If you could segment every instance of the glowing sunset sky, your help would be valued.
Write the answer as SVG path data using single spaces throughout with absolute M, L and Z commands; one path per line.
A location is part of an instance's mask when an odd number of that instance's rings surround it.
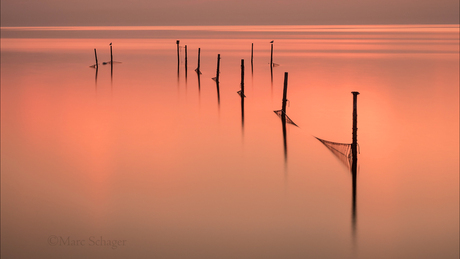
M 459 0 L 316 0 L 171 0 L 165 1 L 149 0 L 7 0 L 1 0 L 1 18 L 2 26 L 100 25 L 238 25 L 247 24 L 252 25 L 265 24 L 269 25 L 302 24 L 430 24 L 441 24 L 446 23 L 455 24 L 459 22 Z

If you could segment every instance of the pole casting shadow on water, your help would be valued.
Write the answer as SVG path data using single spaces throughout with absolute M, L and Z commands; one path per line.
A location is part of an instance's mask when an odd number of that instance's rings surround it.
M 287 129 L 286 124 L 290 124 L 299 127 L 287 116 L 286 111 L 287 96 L 288 78 L 288 72 L 285 72 L 284 81 L 283 94 L 282 105 L 282 109 L 280 110 L 275 110 L 274 112 L 280 117 L 282 124 L 283 135 L 284 153 L 284 158 L 286 173 L 287 175 Z
M 359 95 L 359 92 L 352 92 L 353 96 L 353 118 L 352 139 L 352 143 L 350 144 L 333 142 L 324 140 L 317 137 L 316 138 L 321 142 L 343 163 L 348 169 L 351 173 L 352 177 L 352 204 L 351 209 L 352 213 L 351 220 L 352 232 L 353 244 L 354 246 L 356 241 L 357 227 L 357 178 L 358 156 L 358 148 L 359 146 L 357 140 L 357 95 Z
M 253 77 L 253 51 L 254 43 L 252 43 L 251 46 L 251 74 Z
M 113 55 L 112 46 L 112 42 L 108 45 L 110 45 L 110 52 L 111 60 L 107 62 L 104 62 L 101 64 L 105 65 L 109 64 L 113 65 L 115 63 L 121 63 L 123 62 L 115 61 L 113 59 Z
M 220 82 L 219 83 L 220 71 L 220 54 L 218 54 L 217 58 L 217 62 L 216 77 L 213 77 L 212 80 L 214 80 L 216 83 L 217 93 L 218 105 L 219 113 L 220 111 L 220 90 L 219 86 Z
M 246 97 L 244 93 L 244 59 L 241 59 L 241 81 L 240 85 L 241 87 L 240 91 L 236 92 L 240 95 L 241 99 L 241 107 L 242 129 L 242 135 L 244 140 L 244 98 Z
M 89 67 L 91 68 L 95 68 L 95 89 L 97 93 L 97 85 L 98 69 L 98 61 L 96 48 L 94 49 L 95 59 L 95 64 Z
M 352 92 L 353 96 L 353 122 L 352 145 L 351 147 L 352 151 L 352 164 L 351 168 L 352 178 L 352 220 L 353 236 L 355 241 L 356 233 L 356 210 L 357 180 L 357 161 L 358 161 L 357 157 L 358 153 L 357 132 L 358 128 L 357 127 L 357 95 L 359 95 L 359 92 Z
M 274 65 L 273 60 L 273 46 L 274 40 L 273 40 L 269 43 L 271 43 L 271 50 L 270 63 L 270 67 L 271 83 L 271 90 L 272 100 L 273 98 L 273 69 Z
M 187 55 L 187 45 L 185 45 L 185 86 L 187 91 L 187 83 L 188 69 L 188 65 L 187 61 L 188 63 L 187 58 L 188 58 Z
M 112 42 L 109 44 L 110 48 L 110 58 L 111 58 L 109 62 L 104 62 L 101 64 L 105 65 L 110 64 L 111 68 L 111 91 L 113 95 L 113 66 L 116 62 L 117 63 L 119 64 L 123 62 L 115 61 L 113 59 L 113 53 L 112 46 Z M 97 61 L 97 54 L 96 56 L 96 63 Z M 96 48 L 95 50 L 95 55 L 96 53 Z
M 198 56 L 197 69 L 196 67 L 195 71 L 197 75 L 198 84 L 199 100 L 201 100 L 201 77 L 200 79 L 202 72 L 201 74 L 200 67 L 200 54 L 201 50 L 202 49 L 198 48 Z
M 179 43 L 180 45 L 180 40 L 176 40 L 177 52 L 177 76 L 179 79 L 180 67 L 180 51 L 179 47 L 180 49 Z

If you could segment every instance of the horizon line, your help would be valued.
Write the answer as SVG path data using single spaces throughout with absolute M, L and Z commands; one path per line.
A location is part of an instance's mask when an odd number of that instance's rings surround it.
M 6 30 L 41 31 L 78 31 L 82 30 L 91 31 L 104 30 L 127 31 L 129 30 L 134 31 L 165 30 L 185 30 L 204 31 L 212 29 L 218 29 L 221 31 L 231 30 L 232 31 L 239 27 L 245 31 L 253 31 L 257 29 L 256 31 L 272 31 L 277 28 L 285 28 L 281 31 L 286 31 L 286 29 L 296 29 L 301 31 L 308 30 L 326 29 L 353 30 L 357 30 L 361 31 L 370 28 L 393 29 L 404 30 L 418 28 L 435 28 L 456 29 L 460 29 L 460 24 L 440 23 L 434 24 L 342 24 L 304 25 L 295 24 L 289 25 L 208 25 L 77 25 L 73 26 L 67 25 L 35 26 L 0 26 L 0 30 Z

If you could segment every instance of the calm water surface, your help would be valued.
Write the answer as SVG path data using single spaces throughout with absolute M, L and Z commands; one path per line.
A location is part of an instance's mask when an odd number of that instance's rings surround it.
M 275 26 L 2 28 L 1 51 L 1 152 L 2 258 L 459 258 L 459 25 L 415 26 Z M 356 210 L 353 218 L 351 172 L 316 137 L 337 142 L 352 143 L 352 91 L 358 91 L 358 141 L 359 145 Z M 287 125 L 284 140 L 282 123 L 273 111 L 281 109 L 284 72 L 289 72 L 287 114 L 299 127 Z M 245 95 L 243 112 L 240 95 L 240 60 L 245 59 Z M 216 77 L 217 54 L 221 55 L 219 89 L 211 78 Z M 270 69 L 270 40 L 274 40 L 274 62 L 280 65 Z M 109 42 L 113 47 L 114 67 L 100 64 L 110 60 Z M 196 74 L 198 48 L 201 48 L 201 77 Z M 180 39 L 180 65 L 178 70 L 175 42 Z M 100 65 L 97 69 L 88 67 L 94 64 L 94 47 L 97 51 Z M 251 43 L 254 43 L 254 61 L 251 67 Z M 189 53 L 185 71 L 185 44 Z

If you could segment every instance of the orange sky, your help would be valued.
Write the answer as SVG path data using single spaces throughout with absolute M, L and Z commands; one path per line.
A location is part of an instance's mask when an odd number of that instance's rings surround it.
M 1 0 L 1 26 L 8 26 L 97 25 L 223 25 L 260 24 L 264 25 L 309 24 L 431 24 L 447 23 L 454 24 L 459 23 L 459 0 L 454 0 L 347 0 L 312 0 L 308 1 L 296 0 L 234 0 L 230 1 L 218 0 L 177 0 L 163 1 L 133 0 L 129 1 L 120 0 Z

